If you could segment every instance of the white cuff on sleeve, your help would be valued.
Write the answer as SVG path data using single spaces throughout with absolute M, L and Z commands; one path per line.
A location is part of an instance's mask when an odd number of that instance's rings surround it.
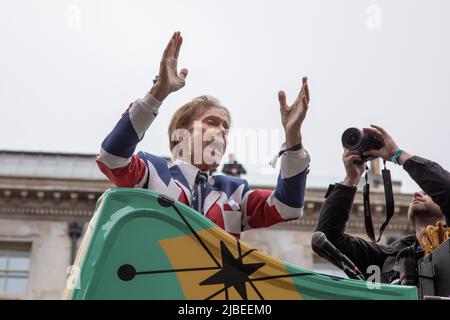
M 149 92 L 141 99 L 139 99 L 135 102 L 138 102 L 141 106 L 151 110 L 153 112 L 157 114 L 162 103 L 155 98 Z
M 298 174 L 307 168 L 310 162 L 310 157 L 307 151 L 303 148 L 298 150 L 292 151 L 286 151 L 281 157 L 281 164 L 280 173 L 282 179 L 288 178 L 294 176 Z
M 136 100 L 133 104 L 129 110 L 129 114 L 130 120 L 132 124 L 140 141 L 143 137 L 145 132 L 156 117 L 159 111 L 161 103 L 149 93 L 147 93 L 144 98 Z

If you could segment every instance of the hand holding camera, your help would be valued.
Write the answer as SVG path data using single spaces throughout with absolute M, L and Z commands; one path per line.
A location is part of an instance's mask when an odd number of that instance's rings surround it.
M 402 164 L 412 155 L 404 151 L 400 150 L 398 146 L 391 136 L 382 128 L 372 124 L 370 128 L 363 128 L 362 131 L 357 128 L 350 128 L 345 131 L 342 136 L 342 143 L 344 147 L 350 150 L 359 152 L 361 156 L 361 163 L 380 157 L 386 161 L 393 161 L 395 158 L 395 162 Z
M 362 175 L 365 170 L 365 164 L 361 160 L 361 156 L 359 151 L 344 149 L 343 160 L 344 165 L 346 172 L 346 176 L 342 184 L 349 186 L 356 186 L 358 185 Z
M 375 125 L 371 125 L 371 128 L 363 128 L 363 132 L 381 142 L 382 143 L 382 147 L 378 149 L 368 150 L 363 152 L 363 156 L 367 156 L 375 158 L 381 157 L 383 160 L 390 161 L 392 157 L 396 154 L 399 149 L 398 145 L 397 145 L 393 139 L 384 129 L 380 127 Z

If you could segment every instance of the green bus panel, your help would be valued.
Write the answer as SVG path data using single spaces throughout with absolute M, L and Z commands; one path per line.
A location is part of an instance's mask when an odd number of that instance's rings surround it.
M 349 299 L 418 300 L 416 287 L 380 284 L 373 289 L 366 282 L 320 274 L 285 262 L 261 252 L 238 240 L 189 207 L 167 197 L 148 190 L 119 188 L 107 190 L 98 201 L 96 210 L 81 245 L 64 295 L 65 299 L 197 299 L 283 299 L 287 300 L 308 299 Z

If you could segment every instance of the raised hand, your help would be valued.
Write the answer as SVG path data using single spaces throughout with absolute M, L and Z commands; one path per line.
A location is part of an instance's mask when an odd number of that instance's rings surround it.
M 363 128 L 363 132 L 367 134 L 371 135 L 384 143 L 384 145 L 381 149 L 377 150 L 369 150 L 363 153 L 365 155 L 369 155 L 375 157 L 380 157 L 385 160 L 388 161 L 399 151 L 399 147 L 390 135 L 382 128 L 376 125 L 371 125 L 371 128 Z M 402 165 L 406 160 L 412 157 L 412 155 L 405 151 L 401 151 L 401 154 L 397 162 Z
M 399 149 L 397 145 L 393 139 L 384 129 L 380 127 L 375 125 L 371 125 L 371 128 L 363 128 L 363 132 L 374 137 L 385 144 L 381 149 L 377 150 L 370 150 L 364 153 L 364 155 L 370 155 L 376 157 L 380 157 L 387 161 L 393 156 L 394 156 L 398 149 Z
M 160 65 L 160 69 L 157 82 L 154 85 L 150 92 L 158 100 L 162 102 L 169 94 L 178 90 L 184 87 L 186 78 L 188 74 L 188 69 L 182 68 L 178 73 L 177 67 L 179 54 L 183 39 L 180 32 L 175 32 L 166 47 L 163 54 Z
M 286 102 L 286 95 L 284 91 L 279 91 L 278 95 L 278 99 L 279 99 L 282 124 L 284 128 L 286 137 L 286 148 L 288 148 L 301 143 L 302 141 L 301 130 L 301 126 L 305 118 L 308 109 L 309 99 L 309 94 L 308 81 L 307 77 L 302 77 L 302 87 L 296 99 L 292 105 L 288 106 Z
M 344 165 L 346 171 L 346 175 L 345 179 L 343 183 L 344 184 L 349 186 L 358 185 L 361 177 L 364 172 L 366 167 L 365 163 L 358 163 L 358 161 L 361 161 L 361 155 L 359 151 L 351 151 L 347 149 L 344 149 L 343 157 L 342 157 Z

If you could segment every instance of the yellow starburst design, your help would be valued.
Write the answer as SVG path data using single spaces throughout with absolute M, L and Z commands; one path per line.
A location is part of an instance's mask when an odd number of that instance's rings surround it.
M 233 237 L 217 227 L 197 232 L 198 238 L 193 234 L 159 241 L 174 269 L 189 271 L 176 272 L 179 282 L 187 299 L 229 299 L 233 300 L 242 299 L 289 299 L 293 300 L 301 299 L 301 296 L 289 275 L 283 263 L 279 260 L 252 249 L 246 244 L 237 240 Z

